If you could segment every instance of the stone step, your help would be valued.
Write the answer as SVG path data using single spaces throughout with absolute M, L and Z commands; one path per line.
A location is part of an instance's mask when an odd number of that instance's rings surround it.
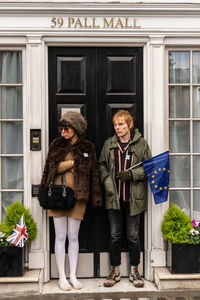
M 41 293 L 42 289 L 42 273 L 44 273 L 40 270 L 27 270 L 29 271 L 25 271 L 24 276 L 20 277 L 0 277 L 0 300 L 5 295 L 9 297 L 13 296 L 13 294 L 16 296 L 25 294 L 38 295 Z
M 154 273 L 155 283 L 158 288 L 159 291 L 170 290 L 191 290 L 200 289 L 200 273 L 196 274 L 172 274 L 167 268 L 161 267 L 158 267 L 154 268 Z M 199 294 L 199 299 L 197 300 L 200 300 L 200 291 Z
M 76 297 L 83 297 L 84 300 L 87 294 L 88 299 L 93 299 L 93 297 L 102 297 L 98 299 L 113 299 L 113 295 L 118 299 L 129 299 L 131 296 L 136 295 L 140 298 L 145 298 L 144 295 L 147 295 L 152 292 L 157 291 L 156 286 L 152 282 L 145 280 L 144 288 L 135 288 L 131 282 L 126 278 L 122 278 L 120 282 L 115 285 L 111 288 L 107 288 L 103 286 L 103 282 L 106 278 L 95 278 L 91 279 L 80 279 L 84 286 L 84 288 L 80 290 L 76 290 L 72 288 L 71 291 L 64 292 L 65 295 L 71 296 L 76 295 Z M 63 291 L 59 288 L 57 284 L 58 280 L 52 280 L 49 282 L 44 284 L 42 291 L 42 295 L 58 295 L 63 294 Z

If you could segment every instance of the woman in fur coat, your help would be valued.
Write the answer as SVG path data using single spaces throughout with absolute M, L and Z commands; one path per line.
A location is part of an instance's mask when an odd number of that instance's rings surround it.
M 72 285 L 75 289 L 80 289 L 84 286 L 76 279 L 76 272 L 79 248 L 78 239 L 80 224 L 83 219 L 86 208 L 86 204 L 90 199 L 94 207 L 95 206 L 101 206 L 102 202 L 98 168 L 94 145 L 82 136 L 87 127 L 87 123 L 85 119 L 79 112 L 69 111 L 63 115 L 59 123 L 59 130 L 61 134 L 61 137 L 55 138 L 50 146 L 46 161 L 40 186 L 48 185 L 55 172 L 56 174 L 54 184 L 61 185 L 61 175 L 59 174 L 65 173 L 66 184 L 74 190 L 76 201 L 74 208 L 70 210 L 48 210 L 48 216 L 52 216 L 53 218 L 55 230 L 55 254 L 59 277 L 58 286 L 63 290 L 70 290 Z M 68 235 L 68 250 L 70 273 L 70 278 L 69 283 L 66 278 L 65 269 L 65 242 Z

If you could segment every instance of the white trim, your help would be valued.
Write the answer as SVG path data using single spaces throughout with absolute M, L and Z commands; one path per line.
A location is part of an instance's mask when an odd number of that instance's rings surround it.
M 43 145 L 43 149 L 48 149 L 49 141 L 49 103 L 48 82 L 48 47 L 43 40 L 42 47 L 42 55 L 44 59 L 44 66 L 42 69 L 42 82 L 43 80 L 44 84 L 42 87 L 42 98 L 44 99 L 42 107 L 42 111 L 45 112 L 44 116 L 44 120 L 42 124 L 43 131 L 42 134 Z M 44 247 L 45 251 L 45 265 L 46 267 L 44 271 L 44 280 L 45 282 L 49 280 L 50 278 L 50 267 L 49 263 L 50 257 L 49 259 L 50 253 L 50 236 L 49 223 L 49 219 L 46 215 L 48 214 L 44 211 L 43 210 L 43 215 L 45 216 L 43 225 L 46 230 L 46 234 L 43 240 Z M 42 162 L 43 160 L 43 166 L 46 158 L 47 152 L 45 154 L 43 150 Z
M 122 12 L 126 14 L 129 14 L 133 12 L 136 14 L 140 14 L 165 15 L 196 15 L 199 13 L 200 9 L 199 1 L 176 0 L 176 3 L 172 0 L 164 1 L 150 1 L 146 0 L 138 1 L 126 1 L 122 0 L 117 3 L 113 0 L 114 1 L 102 0 L 96 0 L 94 4 L 94 0 L 89 0 L 86 2 L 82 0 L 64 1 L 66 0 L 55 0 L 47 1 L 32 0 L 28 1 L 24 0 L 18 0 L 18 2 L 10 2 L 5 1 L 0 3 L 0 9 L 3 14 L 8 13 L 15 13 L 26 14 L 30 13 L 32 14 L 37 13 L 66 12 L 71 13 L 75 12 L 80 13 L 84 12 L 91 13 L 101 13 L 107 11 L 112 14 Z

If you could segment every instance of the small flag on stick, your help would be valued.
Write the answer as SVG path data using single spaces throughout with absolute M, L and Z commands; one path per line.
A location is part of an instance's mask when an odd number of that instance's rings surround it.
M 169 165 L 169 150 L 158 155 L 148 159 L 144 161 L 130 167 L 127 171 L 137 167 L 143 165 L 145 172 L 146 175 L 151 188 L 152 194 L 153 192 L 155 204 L 158 204 L 167 201 L 168 196 L 169 184 L 169 172 L 170 174 Z
M 24 218 L 24 214 L 23 214 L 19 221 L 16 225 L 11 233 L 7 238 L 7 241 L 14 245 L 18 247 L 24 247 L 25 244 L 28 238 L 28 232 L 26 227 Z

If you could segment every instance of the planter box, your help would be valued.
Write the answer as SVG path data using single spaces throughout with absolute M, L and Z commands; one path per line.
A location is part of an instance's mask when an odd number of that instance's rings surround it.
M 170 244 L 169 242 L 168 246 L 167 257 L 167 265 L 171 273 L 200 273 L 200 245 L 193 245 L 184 243 Z
M 24 248 L 21 248 L 13 246 L 6 246 L 0 245 L 0 277 L 19 277 L 23 276 L 24 272 Z

